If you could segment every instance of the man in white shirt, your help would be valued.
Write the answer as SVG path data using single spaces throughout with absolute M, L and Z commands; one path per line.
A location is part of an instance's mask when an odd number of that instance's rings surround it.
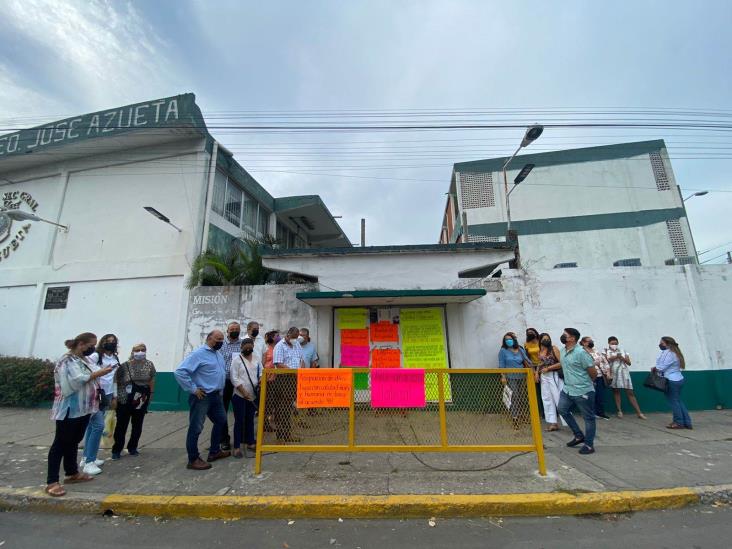
M 272 400 L 276 425 L 277 439 L 286 442 L 299 442 L 298 438 L 291 436 L 292 423 L 293 405 L 296 397 L 297 383 L 296 375 L 291 374 L 278 374 L 272 384 Z M 282 369 L 296 369 L 304 367 L 302 349 L 298 341 L 299 331 L 297 327 L 291 327 L 287 332 L 284 338 L 277 343 L 274 349 L 273 360 L 275 368 Z
M 254 342 L 253 356 L 259 362 L 263 363 L 263 359 L 266 348 L 266 343 L 262 335 L 259 334 L 260 326 L 258 322 L 254 321 L 250 321 L 247 325 L 247 337 L 251 338 Z

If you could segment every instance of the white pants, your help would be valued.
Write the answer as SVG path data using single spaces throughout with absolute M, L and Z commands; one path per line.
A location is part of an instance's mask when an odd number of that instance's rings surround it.
M 545 421 L 550 424 L 556 424 L 558 418 L 557 411 L 560 395 L 565 382 L 561 379 L 556 371 L 554 371 L 540 375 L 542 403 L 545 417 Z M 567 426 L 565 421 L 561 419 L 562 425 Z

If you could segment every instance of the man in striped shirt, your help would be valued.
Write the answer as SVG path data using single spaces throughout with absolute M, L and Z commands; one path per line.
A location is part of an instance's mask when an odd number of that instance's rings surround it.
M 242 340 L 240 337 L 241 328 L 239 322 L 233 321 L 228 324 L 227 329 L 227 336 L 221 349 L 224 358 L 225 370 L 225 386 L 223 392 L 223 401 L 224 411 L 227 417 L 227 421 L 225 425 L 221 443 L 222 450 L 227 451 L 231 449 L 230 442 L 230 437 L 228 425 L 228 416 L 229 406 L 231 402 L 234 388 L 230 379 L 230 370 L 233 357 L 241 352 L 241 344 Z

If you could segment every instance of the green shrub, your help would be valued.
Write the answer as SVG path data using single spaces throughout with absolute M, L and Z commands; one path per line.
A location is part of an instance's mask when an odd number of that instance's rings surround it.
M 7 356 L 0 356 L 0 406 L 33 406 L 45 401 L 52 401 L 54 394 L 54 365 L 51 361 L 37 358 L 27 358 Z

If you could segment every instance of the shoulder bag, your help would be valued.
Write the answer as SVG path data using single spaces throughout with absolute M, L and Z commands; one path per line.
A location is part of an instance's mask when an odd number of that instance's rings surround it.
M 242 362 L 244 369 L 253 391 L 253 403 L 255 408 L 259 409 L 260 390 L 261 370 L 257 367 L 257 378 L 258 382 L 256 386 L 253 382 L 243 357 L 242 355 Z
M 151 391 L 149 386 L 141 385 L 134 383 L 132 380 L 131 372 L 129 362 L 125 362 L 129 382 L 125 387 L 125 391 L 127 395 L 126 406 L 131 410 L 140 410 L 145 408 L 148 403 Z
M 657 370 L 653 369 L 648 375 L 645 380 L 643 384 L 647 388 L 665 393 L 667 388 L 667 382 L 666 378 L 659 374 Z

